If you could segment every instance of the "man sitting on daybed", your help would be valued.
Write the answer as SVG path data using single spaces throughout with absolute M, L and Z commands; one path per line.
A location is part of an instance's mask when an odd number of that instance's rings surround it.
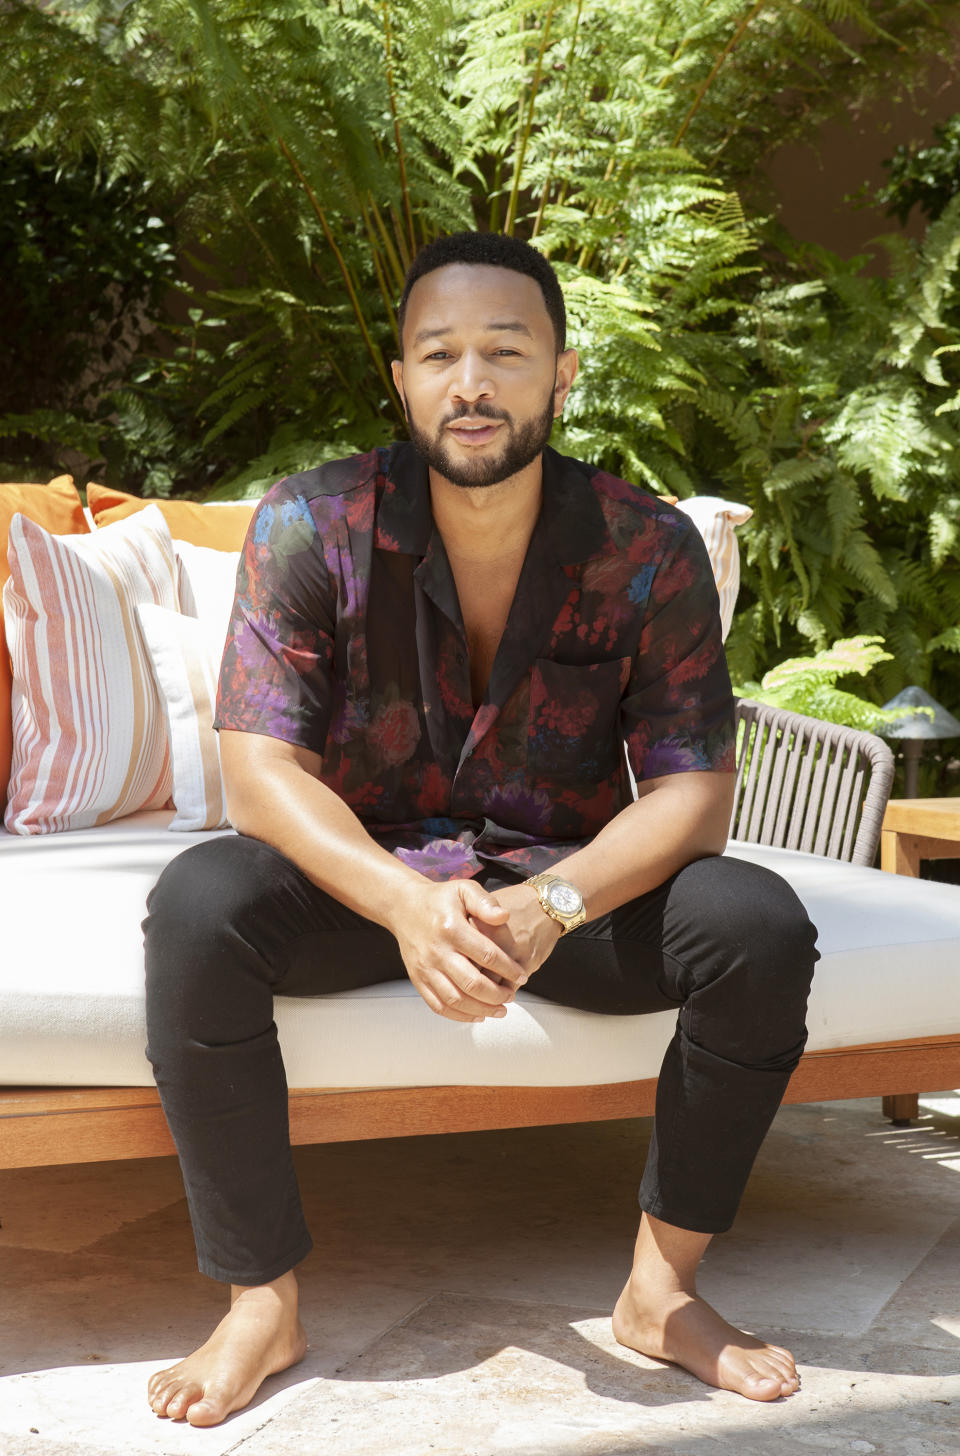
M 305 1351 L 294 1268 L 310 1251 L 288 1141 L 286 1081 L 271 1010 L 274 994 L 317 995 L 408 975 L 432 1012 L 465 1025 L 505 1016 L 519 986 L 564 1005 L 620 1015 L 679 1007 L 678 1027 L 659 1078 L 654 1136 L 640 1186 L 641 1217 L 633 1267 L 612 1317 L 619 1342 L 759 1401 L 790 1395 L 799 1385 L 791 1354 L 735 1330 L 695 1294 L 695 1272 L 712 1235 L 730 1227 L 756 1154 L 802 1051 L 816 934 L 792 889 L 765 868 L 722 857 L 732 802 L 733 714 L 715 587 L 703 544 L 687 517 L 631 485 L 547 447 L 578 368 L 554 271 L 534 249 L 507 236 L 463 234 L 428 245 L 411 265 L 399 310 L 403 357 L 393 367 L 413 442 L 326 465 L 279 482 L 260 503 L 246 542 L 221 676 L 218 721 L 230 816 L 239 833 L 191 848 L 172 862 L 150 897 L 147 937 L 149 1054 L 180 1156 L 202 1271 L 233 1286 L 230 1311 L 204 1346 L 148 1384 L 156 1414 L 209 1426 L 249 1402 L 265 1377 L 298 1361 Z M 639 787 L 633 799 L 623 742 Z

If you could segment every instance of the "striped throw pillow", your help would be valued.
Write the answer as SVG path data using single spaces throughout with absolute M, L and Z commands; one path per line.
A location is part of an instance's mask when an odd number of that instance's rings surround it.
M 3 593 L 6 633 L 13 669 L 13 763 L 4 823 L 9 831 L 25 835 L 96 826 L 144 808 L 162 808 L 170 799 L 172 779 L 164 712 L 138 627 L 136 606 L 146 602 L 177 610 L 177 565 L 167 524 L 157 508 L 151 508 L 88 535 L 54 536 L 20 514 L 12 519 L 9 537 L 10 576 Z
M 700 496 L 676 501 L 676 506 L 691 518 L 703 538 L 708 551 L 719 595 L 723 639 L 727 637 L 732 622 L 740 585 L 739 549 L 735 528 L 749 520 L 753 513 L 751 507 L 715 497 Z
M 7 555 L 8 533 L 10 522 L 15 514 L 22 513 L 37 521 L 56 534 L 71 534 L 87 531 L 81 499 L 71 476 L 66 475 L 55 478 L 47 485 L 0 482 L 0 816 L 5 806 L 12 754 L 12 734 L 11 711 L 12 677 L 3 628 L 2 589 L 8 575 Z

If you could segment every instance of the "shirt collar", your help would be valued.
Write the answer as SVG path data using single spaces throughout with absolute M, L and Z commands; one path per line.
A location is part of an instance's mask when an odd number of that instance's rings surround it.
M 539 524 L 549 540 L 552 555 L 561 565 L 582 562 L 602 553 L 609 540 L 604 514 L 592 486 L 593 468 L 547 447 L 543 457 L 543 502 Z M 383 452 L 382 489 L 378 505 L 375 543 L 378 548 L 424 558 L 434 529 L 430 501 L 427 465 L 411 443 L 405 441 Z
M 603 553 L 610 540 L 604 514 L 592 484 L 596 469 L 547 447 L 543 457 L 543 502 L 541 519 L 557 561 L 564 565 L 583 562 Z
M 378 548 L 422 558 L 426 552 L 433 529 L 427 465 L 411 443 L 403 442 L 379 451 L 378 492 L 376 527 L 374 543 Z

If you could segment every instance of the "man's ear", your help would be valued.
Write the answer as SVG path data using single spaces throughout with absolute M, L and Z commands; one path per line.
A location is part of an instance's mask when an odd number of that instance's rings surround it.
M 399 396 L 405 412 L 406 412 L 406 403 L 403 388 L 403 363 L 402 359 L 395 359 L 391 361 L 391 367 L 392 375 L 395 387 Z
M 569 348 L 561 352 L 557 357 L 556 377 L 554 393 L 554 417 L 558 418 L 562 413 L 566 400 L 574 381 L 578 370 L 578 356 L 576 350 Z

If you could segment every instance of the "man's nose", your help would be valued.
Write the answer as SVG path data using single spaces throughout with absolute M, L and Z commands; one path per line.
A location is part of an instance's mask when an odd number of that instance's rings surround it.
M 490 397 L 495 390 L 487 368 L 486 361 L 478 351 L 466 350 L 461 356 L 458 369 L 454 371 L 450 382 L 449 393 L 450 398 L 471 402 L 481 398 Z

